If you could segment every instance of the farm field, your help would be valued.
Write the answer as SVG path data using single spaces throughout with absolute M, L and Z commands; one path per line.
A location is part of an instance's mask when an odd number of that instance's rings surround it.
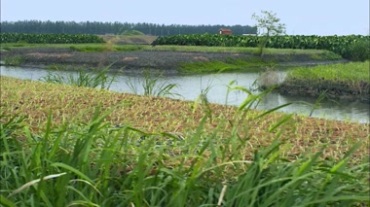
M 259 111 L 252 109 L 252 105 L 263 97 L 257 94 L 251 94 L 238 106 L 228 106 L 209 103 L 205 95 L 201 93 L 196 101 L 185 101 L 156 97 L 151 94 L 144 96 L 111 92 L 107 90 L 24 80 L 0 76 L 1 86 L 0 107 L 1 153 L 0 205 L 9 206 L 244 206 L 369 206 L 369 157 L 370 125 L 313 118 L 276 112 L 281 106 L 268 110 Z M 1 44 L 2 64 L 18 66 L 27 65 L 74 70 L 78 68 L 108 68 L 116 71 L 151 69 L 191 74 L 234 71 L 241 72 L 261 72 L 284 63 L 321 63 L 334 61 L 347 62 L 342 56 L 332 51 L 312 49 L 286 49 L 267 48 L 263 58 L 257 56 L 258 49 L 253 47 L 242 47 L 178 45 L 150 45 L 151 37 L 132 36 L 128 39 L 106 36 L 103 43 L 32 44 L 21 41 Z M 369 61 L 296 68 L 289 70 L 298 65 L 281 69 L 287 71 L 287 82 L 298 81 L 291 88 L 298 88 L 323 79 L 318 85 L 332 85 L 334 81 L 340 83 L 335 89 L 343 87 L 353 89 L 351 93 L 361 92 L 361 98 L 369 94 L 368 69 Z M 236 87 L 242 93 L 251 93 L 246 88 Z M 312 87 L 298 93 L 310 92 Z M 321 96 L 320 92 L 313 95 Z

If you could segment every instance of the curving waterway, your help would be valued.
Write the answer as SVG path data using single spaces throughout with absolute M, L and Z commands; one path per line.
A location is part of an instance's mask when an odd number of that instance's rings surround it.
M 165 84 L 174 83 L 178 85 L 172 92 L 180 95 L 172 98 L 187 100 L 196 100 L 201 93 L 206 93 L 208 101 L 212 103 L 235 105 L 239 105 L 247 98 L 247 94 L 241 91 L 237 90 L 230 91 L 228 86 L 230 82 L 234 82 L 234 86 L 241 86 L 254 91 L 254 93 L 260 93 L 255 88 L 256 79 L 260 76 L 256 73 L 223 73 L 221 74 L 191 75 L 174 75 L 162 77 L 158 80 L 157 84 Z M 257 104 L 254 107 L 261 110 L 271 109 L 288 103 L 292 104 L 277 110 L 286 113 L 293 113 L 320 118 L 349 121 L 352 122 L 369 123 L 370 109 L 370 105 L 359 102 L 338 102 L 327 100 L 322 101 L 318 104 L 316 99 L 307 97 L 296 97 L 284 96 L 277 93 L 269 93 Z M 38 68 L 14 67 L 0 66 L 0 74 L 3 76 L 8 76 L 22 79 L 39 80 L 46 76 L 51 72 L 56 74 L 65 75 L 76 74 L 75 72 L 67 71 L 52 71 Z M 143 94 L 142 83 L 145 79 L 139 74 L 134 75 L 114 74 L 115 80 L 109 89 L 117 92 Z

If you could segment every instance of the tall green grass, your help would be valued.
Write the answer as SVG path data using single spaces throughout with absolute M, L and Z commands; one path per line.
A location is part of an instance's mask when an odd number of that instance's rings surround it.
M 140 94 L 140 90 L 137 85 L 141 86 L 142 92 L 141 96 L 142 95 L 146 96 L 163 97 L 169 97 L 180 96 L 180 95 L 172 91 L 177 87 L 177 84 L 173 83 L 160 82 L 160 80 L 162 76 L 160 73 L 152 72 L 150 70 L 146 70 L 144 71 L 143 72 L 143 79 L 129 79 L 126 83 L 128 87 L 132 90 L 134 94 Z
M 96 73 L 92 73 L 83 69 L 78 70 L 76 74 L 71 73 L 67 75 L 59 74 L 57 74 L 53 72 L 49 72 L 48 75 L 40 79 L 43 81 L 51 83 L 65 84 L 72 85 L 79 87 L 88 87 L 92 88 L 109 89 L 115 78 L 113 75 L 112 77 L 108 75 L 109 69 L 110 66 L 107 67 L 103 69 L 99 70 L 98 69 Z
M 110 113 L 97 108 L 91 122 L 76 124 L 67 123 L 53 127 L 53 117 L 49 116 L 48 121 L 41 127 L 45 129 L 43 133 L 33 134 L 23 117 L 1 114 L 0 121 L 1 139 L 0 202 L 1 206 L 267 206 L 352 206 L 369 204 L 368 162 L 350 163 L 352 154 L 356 149 L 356 145 L 337 162 L 320 159 L 323 150 L 315 154 L 306 154 L 292 160 L 285 159 L 280 153 L 284 143 L 279 140 L 279 133 L 276 134 L 276 141 L 269 146 L 254 149 L 254 157 L 247 157 L 248 152 L 243 151 L 248 145 L 249 135 L 239 135 L 240 127 L 247 127 L 244 117 L 260 96 L 254 95 L 247 98 L 239 108 L 234 120 L 224 120 L 234 123 L 231 136 L 223 137 L 218 132 L 224 130 L 222 126 L 211 132 L 205 131 L 205 124 L 212 119 L 212 111 L 204 115 L 196 129 L 184 133 L 184 139 L 180 139 L 168 132 L 148 133 L 128 125 L 114 126 L 104 120 Z M 285 118 L 271 127 L 271 132 L 284 123 Z M 276 108 L 259 115 L 256 119 L 262 119 Z M 240 90 L 249 93 L 246 89 L 233 87 L 233 90 Z M 201 103 L 206 106 L 208 102 Z

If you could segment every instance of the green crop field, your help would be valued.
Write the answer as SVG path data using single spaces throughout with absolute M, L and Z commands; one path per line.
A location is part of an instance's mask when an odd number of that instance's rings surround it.
M 355 44 L 359 44 L 366 47 L 363 48 L 365 55 L 362 59 L 366 59 L 370 58 L 369 45 L 369 36 L 356 35 L 340 36 L 321 36 L 313 35 L 309 36 L 297 35 L 284 35 L 280 36 L 273 36 L 268 39 L 266 46 L 268 48 L 279 48 L 302 49 L 316 49 L 329 50 L 345 57 L 351 57 L 351 53 L 354 52 L 351 47 Z M 177 35 L 160 37 L 152 43 L 156 45 L 184 45 L 207 46 L 242 47 L 257 47 L 263 37 L 255 36 L 241 36 L 204 34 L 201 35 L 197 34 L 192 35 Z
M 41 44 L 39 43 L 46 44 L 70 44 L 93 43 L 102 43 L 105 41 L 104 40 L 96 35 L 78 34 L 37 34 L 15 33 L 1 33 L 0 36 L 0 43 L 4 44 L 5 43 L 27 43 L 34 44 L 36 43 Z

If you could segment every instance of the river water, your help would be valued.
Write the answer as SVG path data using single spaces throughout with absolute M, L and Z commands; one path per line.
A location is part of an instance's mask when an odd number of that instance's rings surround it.
M 257 73 L 224 73 L 220 74 L 192 75 L 174 75 L 161 77 L 156 84 L 166 84 L 173 83 L 178 85 L 172 92 L 181 95 L 172 97 L 173 98 L 185 100 L 196 100 L 201 94 L 206 92 L 208 101 L 212 103 L 235 105 L 239 105 L 249 96 L 244 92 L 237 90 L 230 91 L 228 86 L 230 82 L 234 82 L 233 86 L 241 86 L 258 93 L 255 83 L 259 76 Z M 357 102 L 336 102 L 328 100 L 321 101 L 320 104 L 314 104 L 318 101 L 314 98 L 304 97 L 296 97 L 284 96 L 277 93 L 269 93 L 257 104 L 254 107 L 261 110 L 267 110 L 289 103 L 292 104 L 278 110 L 287 113 L 293 113 L 320 118 L 349 121 L 352 122 L 369 123 L 370 109 L 368 104 Z M 62 75 L 76 74 L 75 72 L 67 71 L 52 71 L 38 68 L 12 67 L 0 66 L 0 72 L 2 76 L 8 76 L 22 79 L 39 80 L 49 74 L 50 72 Z M 143 94 L 142 83 L 145 79 L 139 74 L 134 75 L 114 74 L 115 80 L 109 89 L 117 92 Z

